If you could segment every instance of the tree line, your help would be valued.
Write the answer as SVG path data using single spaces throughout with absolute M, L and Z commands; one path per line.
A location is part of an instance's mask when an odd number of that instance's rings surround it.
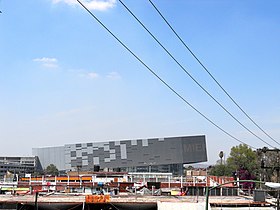
M 245 144 L 240 144 L 240 145 L 232 147 L 229 156 L 225 159 L 222 150 L 219 154 L 220 159 L 216 163 L 215 165 L 209 167 L 209 174 L 217 176 L 232 176 L 241 180 L 260 180 L 268 182 L 279 182 L 279 172 L 280 166 L 279 159 L 280 151 L 277 149 L 271 149 L 265 148 L 254 150 L 249 147 Z M 244 187 L 248 187 L 245 182 Z

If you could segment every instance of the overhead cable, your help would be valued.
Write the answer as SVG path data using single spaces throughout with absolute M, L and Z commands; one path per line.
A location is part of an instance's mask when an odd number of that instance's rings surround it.
M 250 133 L 264 143 L 270 146 L 271 147 L 276 148 L 260 137 L 248 128 L 242 123 L 230 112 L 213 96 L 194 78 L 180 62 L 168 51 L 166 47 L 164 47 L 162 43 L 158 40 L 136 16 L 123 2 L 124 1 L 120 0 L 119 1 L 124 7 L 135 19 L 149 34 L 162 48 L 172 59 L 197 85 L 216 103 L 229 115 L 239 124 Z
M 153 0 L 149 0 L 150 3 L 160 16 L 168 26 L 175 35 L 189 52 L 202 67 L 214 81 L 228 97 L 239 109 L 252 123 L 268 137 L 272 140 L 279 145 L 280 145 L 280 143 L 273 138 L 250 117 L 248 113 L 245 112 L 245 111 L 233 98 L 217 80 L 204 64 L 202 62 L 188 46 L 178 34 L 175 30 L 156 6 L 152 1 Z
M 80 0 L 77 0 L 77 1 L 91 16 L 93 18 L 121 45 L 148 70 L 151 73 L 172 92 L 178 97 L 185 103 L 189 106 L 196 112 L 200 115 L 206 120 L 217 128 L 224 133 L 230 137 L 234 139 L 240 143 L 244 144 L 254 149 L 256 149 L 256 148 L 242 141 L 235 137 L 225 130 L 215 123 L 209 118 L 201 112 L 190 103 L 166 82 L 158 75 L 146 64 L 129 48 L 112 32 L 89 10 Z

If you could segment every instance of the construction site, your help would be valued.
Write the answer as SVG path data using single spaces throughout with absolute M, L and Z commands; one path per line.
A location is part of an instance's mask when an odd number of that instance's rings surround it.
M 99 210 L 104 209 L 120 210 L 131 209 L 157 209 L 161 210 L 168 209 L 176 209 L 180 208 L 187 209 L 272 209 L 277 205 L 276 199 L 266 196 L 266 191 L 262 190 L 255 190 L 250 192 L 242 190 L 242 186 L 238 185 L 232 177 L 222 177 L 208 176 L 204 170 L 197 170 L 187 173 L 191 175 L 184 177 L 175 177 L 170 173 L 138 173 L 116 172 L 95 172 L 91 173 L 73 172 L 66 176 L 46 176 L 24 177 L 17 180 L 5 178 L 5 181 L 1 182 L 0 209 L 15 209 L 19 210 L 30 209 L 42 210 L 47 209 L 69 209 L 74 210 L 95 209 Z

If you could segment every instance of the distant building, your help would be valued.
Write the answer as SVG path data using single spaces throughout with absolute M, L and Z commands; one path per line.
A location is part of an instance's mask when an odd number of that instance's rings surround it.
M 206 143 L 205 136 L 201 136 L 187 136 L 162 138 L 140 139 L 102 142 L 88 143 L 67 144 L 63 146 L 56 147 L 36 148 L 32 150 L 33 155 L 38 156 L 42 164 L 43 168 L 45 168 L 50 164 L 54 164 L 59 170 L 74 171 L 82 170 L 85 171 L 96 171 L 100 169 L 104 170 L 113 171 L 142 172 L 155 172 L 172 173 L 176 175 L 183 175 L 183 164 L 203 162 L 207 161 Z
M 7 172 L 10 172 L 23 175 L 29 173 L 33 173 L 37 171 L 42 171 L 42 167 L 38 157 L 34 156 L 28 157 L 22 157 L 13 156 L 9 157 L 0 157 L 0 178 L 3 178 L 6 173 L 7 175 Z

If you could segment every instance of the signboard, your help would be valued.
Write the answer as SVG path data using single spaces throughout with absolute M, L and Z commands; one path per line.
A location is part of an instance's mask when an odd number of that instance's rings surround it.
M 86 203 L 106 203 L 110 202 L 110 195 L 86 195 L 85 199 L 86 201 Z

